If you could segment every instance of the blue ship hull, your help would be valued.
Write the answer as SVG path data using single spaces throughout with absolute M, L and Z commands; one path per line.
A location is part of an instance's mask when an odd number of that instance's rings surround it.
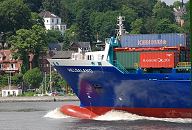
M 155 73 L 145 74 L 138 71 L 137 73 L 125 74 L 120 71 L 114 66 L 54 66 L 57 70 L 64 78 L 69 84 L 72 88 L 74 92 L 79 98 L 81 103 L 81 107 L 87 108 L 98 114 L 102 114 L 107 111 L 113 109 L 124 110 L 136 114 L 143 116 L 166 117 L 171 117 L 192 118 L 192 93 L 191 82 L 189 73 L 169 73 L 165 74 Z

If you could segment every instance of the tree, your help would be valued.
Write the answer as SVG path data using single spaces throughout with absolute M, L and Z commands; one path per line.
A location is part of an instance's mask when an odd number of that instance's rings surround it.
M 26 30 L 28 29 L 21 29 L 17 31 L 16 30 L 16 35 L 14 35 L 10 38 L 9 42 L 12 46 L 12 50 L 15 50 L 15 58 L 20 58 L 22 61 L 23 59 L 22 72 L 23 73 L 25 73 L 29 68 L 29 54 L 34 54 L 34 58 L 36 65 L 34 66 L 38 66 L 39 53 L 47 48 L 47 37 L 46 30 L 42 27 L 38 25 L 35 25 L 31 28 L 33 29 Z
M 77 25 L 73 24 L 70 28 L 65 31 L 64 36 L 63 46 L 63 50 L 69 50 L 71 42 L 72 43 L 77 42 L 78 38 L 77 40 L 77 33 L 78 35 L 77 31 L 78 29 Z
M 173 24 L 167 19 L 162 19 L 157 23 L 156 27 L 156 31 L 154 32 L 159 33 L 177 33 L 182 31 L 182 30 L 178 25 L 174 24 Z
M 21 84 L 23 80 L 23 74 L 19 73 L 21 74 L 17 73 L 19 74 L 15 74 L 15 75 L 11 77 L 12 83 L 12 84 L 17 85 L 21 85 Z
M 84 9 L 82 9 L 77 16 L 76 21 L 77 21 L 78 31 L 78 40 L 80 41 L 87 42 L 91 42 L 92 40 L 92 34 L 91 27 L 89 21 L 89 12 L 88 12 Z
M 189 1 L 185 4 L 186 10 L 186 14 L 184 14 L 183 18 L 185 22 L 184 21 L 184 25 L 183 28 L 185 33 L 189 33 L 190 29 L 190 21 L 191 23 L 190 19 L 191 15 L 190 17 L 190 2 Z
M 23 0 L 24 2 L 25 3 L 26 3 L 33 13 L 34 12 L 39 12 L 42 7 L 42 0 Z
M 151 16 L 152 12 L 151 14 L 152 11 L 151 6 L 152 2 L 148 0 L 126 0 L 129 2 L 127 2 L 129 7 L 136 11 L 138 14 L 138 18 L 144 17 Z
M 0 88 L 8 85 L 8 81 L 7 83 L 9 75 L 5 74 L 4 75 L 0 75 Z
M 64 38 L 60 31 L 58 30 L 48 30 L 47 33 L 47 42 L 50 43 L 54 43 L 63 42 L 63 38 Z
M 65 51 L 69 50 L 70 46 L 70 42 L 69 38 L 65 33 L 64 37 L 63 46 L 63 50 Z
M 159 20 L 157 18 L 153 17 L 148 17 L 145 21 L 147 22 L 144 23 L 145 33 L 151 34 L 156 33 L 156 26 Z
M 43 9 L 51 12 L 57 15 L 61 14 L 60 13 L 61 5 L 61 0 L 42 0 Z
M 172 23 L 176 20 L 175 19 L 173 12 L 170 8 L 158 8 L 160 9 L 156 9 L 154 13 L 154 16 L 158 19 L 165 19 L 163 18 L 169 19 Z
M 178 8 L 182 6 L 182 2 L 178 1 L 175 1 L 173 4 L 174 9 L 175 8 Z
M 142 33 L 143 29 L 142 31 L 143 27 L 142 24 L 143 26 L 143 20 L 141 19 L 136 19 L 135 21 L 131 23 L 131 27 L 132 31 L 129 33 L 133 34 L 137 34 Z
M 155 5 L 153 9 L 153 16 L 156 18 L 160 20 L 161 19 L 169 19 L 169 21 L 173 23 L 174 21 L 175 23 L 175 19 L 172 8 L 165 4 L 167 3 L 159 1 L 155 4 Z
M 68 87 L 69 87 L 67 83 L 61 76 L 61 75 L 56 72 L 53 72 L 52 75 L 52 79 L 54 88 L 52 88 L 56 91 L 60 91 L 65 90 L 65 91 L 69 89 Z
M 119 12 L 123 15 L 121 16 L 125 16 L 125 22 L 124 20 L 125 29 L 128 31 L 132 30 L 131 29 L 131 23 L 137 19 L 138 13 L 136 11 L 129 7 L 125 5 L 123 5 L 121 11 Z
M 26 84 L 29 85 L 30 88 L 38 88 L 39 87 L 41 82 L 42 82 L 43 78 L 42 74 L 39 68 L 36 68 L 29 70 L 24 74 L 23 79 Z
M 31 22 L 31 28 L 33 25 L 37 25 L 44 26 L 44 19 L 41 17 L 40 17 L 38 13 L 32 12 L 31 15 L 30 24 Z
M 19 29 L 24 28 L 30 28 L 30 25 L 32 25 L 28 23 L 30 23 L 31 12 L 29 8 L 28 8 L 26 4 L 24 4 L 22 0 L 6 0 L 0 3 L 0 30 L 3 32 L 14 32 Z
M 119 12 L 117 11 L 108 11 L 104 13 L 100 12 L 96 12 L 91 14 L 90 20 L 91 22 L 90 21 L 93 31 L 95 41 L 97 38 L 97 33 L 98 35 L 99 40 L 103 40 L 104 42 L 105 38 L 110 37 L 115 35 L 115 30 L 117 21 L 117 17 L 119 14 Z

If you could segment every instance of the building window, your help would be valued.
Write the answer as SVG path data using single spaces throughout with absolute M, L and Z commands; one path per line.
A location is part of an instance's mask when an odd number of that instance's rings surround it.
M 52 23 L 54 23 L 54 19 L 52 19 Z
M 9 56 L 9 60 L 13 60 L 11 53 Z
M 13 69 L 15 68 L 15 64 L 10 64 L 10 68 Z
M 0 60 L 3 60 L 3 56 L 1 54 L 0 56 Z
M 3 64 L 0 64 L 0 70 L 3 69 Z
M 59 24 L 59 19 L 57 19 L 57 24 Z
M 49 22 L 47 19 L 47 24 Z
M 102 55 L 102 61 L 104 59 L 104 55 Z

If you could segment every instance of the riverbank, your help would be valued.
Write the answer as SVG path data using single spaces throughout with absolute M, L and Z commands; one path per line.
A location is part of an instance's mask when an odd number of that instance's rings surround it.
M 63 101 L 79 101 L 79 99 L 75 96 L 34 96 L 32 97 L 0 97 L 0 103 L 5 102 L 51 102 L 58 101 L 56 102 Z

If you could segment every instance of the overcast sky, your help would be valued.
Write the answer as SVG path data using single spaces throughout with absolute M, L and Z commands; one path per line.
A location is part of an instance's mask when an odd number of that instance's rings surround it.
M 171 5 L 176 1 L 183 1 L 181 0 L 161 0 L 164 1 L 168 4 L 166 5 Z M 184 3 L 188 1 L 189 0 L 184 0 Z

